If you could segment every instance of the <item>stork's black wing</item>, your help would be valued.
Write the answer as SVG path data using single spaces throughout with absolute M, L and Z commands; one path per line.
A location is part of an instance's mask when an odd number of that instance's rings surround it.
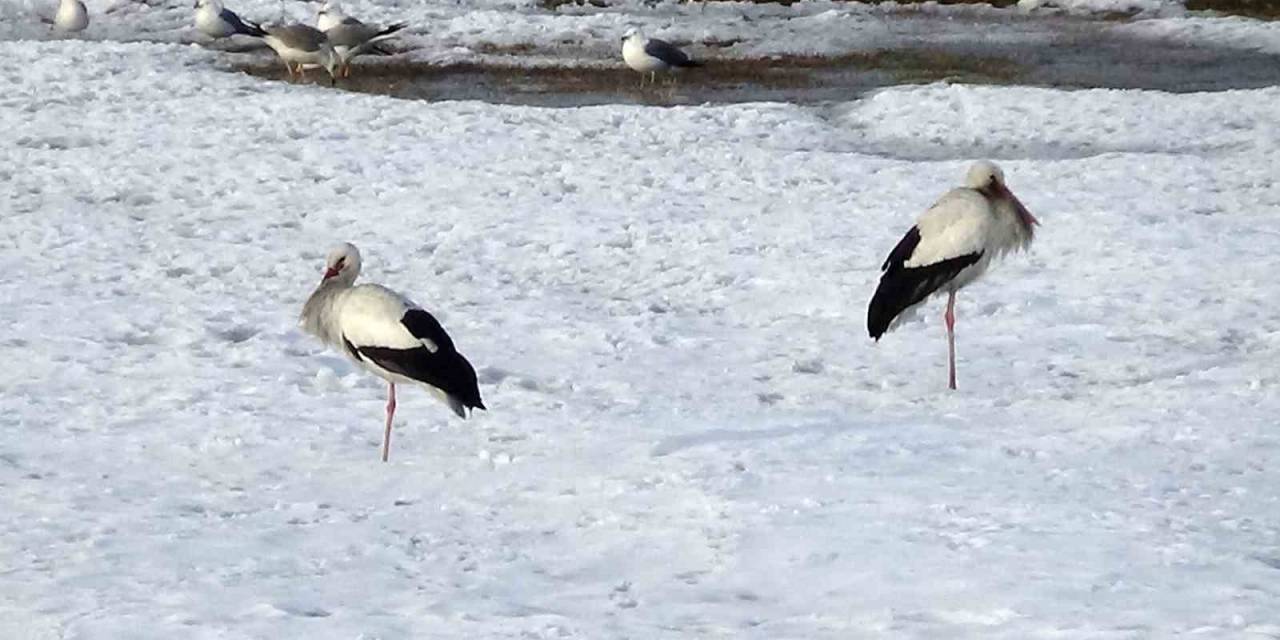
M 894 319 L 906 309 L 920 302 L 956 277 L 965 268 L 978 262 L 982 256 L 982 251 L 946 259 L 932 264 L 915 267 L 906 267 L 904 263 L 910 259 L 921 239 L 919 228 L 912 227 L 888 256 L 882 267 L 883 274 L 868 308 L 867 326 L 870 336 L 877 340 L 887 331 Z
M 429 313 L 420 309 L 410 309 L 400 321 L 412 335 L 435 345 L 435 350 L 430 349 L 427 345 L 406 349 L 372 346 L 354 346 L 361 358 L 366 358 L 383 369 L 418 381 L 439 389 L 452 399 L 451 405 L 460 417 L 466 417 L 463 408 L 474 408 L 485 409 L 479 391 L 475 370 L 466 358 L 457 352 L 451 339 L 437 320 Z

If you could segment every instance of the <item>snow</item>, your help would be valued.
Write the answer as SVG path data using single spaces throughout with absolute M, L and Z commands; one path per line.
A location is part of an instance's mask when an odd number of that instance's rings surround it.
M 1182 0 L 1018 0 L 1016 7 L 1024 11 L 1030 11 L 1050 9 L 1061 9 L 1073 14 L 1114 13 L 1159 15 L 1166 13 L 1180 13 L 1186 3 Z
M 1116 32 L 1152 39 L 1161 39 L 1193 46 L 1198 43 L 1211 42 L 1218 46 L 1259 52 L 1273 55 L 1280 54 L 1280 22 L 1255 20 L 1246 18 L 1226 16 L 1221 17 L 1190 16 L 1180 19 L 1161 19 L 1143 20 L 1116 26 Z
M 604 8 L 569 3 L 547 11 L 534 0 L 471 0 L 463 4 L 451 1 L 349 0 L 341 4 L 345 12 L 374 24 L 408 23 L 409 27 L 390 42 L 401 58 L 425 63 L 486 62 L 531 65 L 621 65 L 619 39 L 630 27 L 641 28 L 646 35 L 693 47 L 691 53 L 716 57 L 765 57 L 783 55 L 835 55 L 879 50 L 891 46 L 974 42 L 987 45 L 1031 40 L 1048 43 L 1062 39 L 1061 25 L 1033 20 L 1060 12 L 1086 16 L 1093 12 L 1138 11 L 1153 17 L 1184 14 L 1177 0 L 1045 0 L 1039 4 L 1002 9 L 979 5 L 956 7 L 926 3 L 869 5 L 860 3 L 813 0 L 783 6 L 748 2 L 620 2 Z M 189 3 L 148 4 L 118 0 L 87 0 L 91 22 L 82 39 L 179 43 L 208 42 L 193 33 L 193 9 Z M 38 17 L 51 11 L 35 0 L 0 0 L 0 39 L 48 39 L 52 37 Z M 319 3 L 238 0 L 227 6 L 246 19 L 259 22 L 315 22 Z M 233 49 L 252 45 L 253 41 L 237 37 L 236 42 L 219 44 Z M 266 52 L 256 52 L 226 58 L 242 63 Z
M 546 109 L 467 102 L 414 103 L 221 72 L 222 55 L 186 45 L 71 41 L 0 41 L 0 178 L 9 187 L 0 227 L 0 325 L 0 530 L 0 637 L 131 638 L 1068 638 L 1267 637 L 1279 634 L 1280 505 L 1275 498 L 1280 337 L 1275 265 L 1280 88 L 1197 94 L 947 86 L 893 87 L 848 104 Z M 877 344 L 866 338 L 864 313 L 884 256 L 916 217 L 979 156 L 1000 161 L 1011 188 L 1043 224 L 1031 252 L 1009 257 L 959 297 L 959 393 L 945 392 L 945 347 L 937 303 Z M 487 411 L 461 423 L 425 392 L 403 390 L 390 464 L 378 463 L 384 386 L 296 329 L 297 311 L 320 277 L 324 252 L 344 239 L 362 247 L 365 279 L 397 288 L 434 312 L 479 371 Z

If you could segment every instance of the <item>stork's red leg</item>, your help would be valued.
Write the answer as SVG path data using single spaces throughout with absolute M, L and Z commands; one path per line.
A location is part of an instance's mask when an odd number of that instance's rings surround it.
M 948 301 L 944 317 L 947 330 L 949 360 L 949 389 L 953 390 L 957 389 L 956 378 L 955 347 L 954 325 L 955 325 L 954 305 L 956 296 L 954 291 L 949 293 Z
M 386 406 L 387 414 L 382 452 L 382 461 L 387 463 L 389 455 L 389 448 L 393 419 L 396 406 L 395 391 L 394 383 L 389 383 L 389 391 L 388 402 Z

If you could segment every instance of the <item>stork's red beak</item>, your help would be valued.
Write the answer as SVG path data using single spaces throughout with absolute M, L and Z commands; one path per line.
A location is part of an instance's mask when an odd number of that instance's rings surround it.
M 1040 224 L 1037 218 L 1032 215 L 1018 199 L 1010 194 L 1013 203 L 1020 217 L 1030 226 L 1034 226 Z
M 339 274 L 339 270 L 331 267 L 326 269 L 323 279 L 326 280 L 335 276 Z
M 1032 225 L 1038 225 L 1039 221 L 1036 218 L 1021 202 L 1018 198 L 1014 198 L 1014 206 L 1018 208 L 1018 215 L 1023 216 L 1023 220 L 1027 221 L 1027 224 Z
M 1007 198 L 1013 205 L 1018 215 L 1026 226 L 1040 225 L 1039 222 L 1010 190 L 1002 184 L 997 186 L 1003 196 Z

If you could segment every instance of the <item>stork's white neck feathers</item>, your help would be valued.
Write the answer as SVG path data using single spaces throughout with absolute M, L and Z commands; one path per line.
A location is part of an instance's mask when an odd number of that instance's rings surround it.
M 329 346 L 340 350 L 344 349 L 341 329 L 337 321 L 338 317 L 337 311 L 343 296 L 352 289 L 352 283 L 333 277 L 323 281 L 310 296 L 304 305 L 299 323 L 306 332 L 318 337 Z

